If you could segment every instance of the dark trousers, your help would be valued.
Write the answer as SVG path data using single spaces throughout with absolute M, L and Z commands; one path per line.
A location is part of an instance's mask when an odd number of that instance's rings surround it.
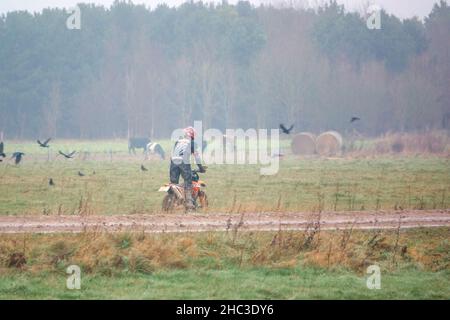
M 170 182 L 175 184 L 179 184 L 179 180 L 180 176 L 181 175 L 184 181 L 184 184 L 185 190 L 190 190 L 192 187 L 192 172 L 191 165 L 189 164 L 182 163 L 178 165 L 174 164 L 171 160 L 170 167 Z

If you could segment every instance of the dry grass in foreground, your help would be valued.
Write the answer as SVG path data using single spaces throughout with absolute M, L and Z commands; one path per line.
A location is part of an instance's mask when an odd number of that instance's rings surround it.
M 322 232 L 314 223 L 305 232 L 243 232 L 237 229 L 222 233 L 148 235 L 141 233 L 123 233 L 119 234 L 97 233 L 87 233 L 75 235 L 2 235 L 0 239 L 0 274 L 6 274 L 20 270 L 33 273 L 44 271 L 64 272 L 67 266 L 73 264 L 79 265 L 85 273 L 111 275 L 123 272 L 146 273 L 170 269 L 214 269 L 267 267 L 272 268 L 294 268 L 302 265 L 329 269 L 344 268 L 363 274 L 369 264 L 378 264 L 385 270 L 395 271 L 404 268 L 411 267 L 426 271 L 436 271 L 450 269 L 450 255 L 449 228 L 398 230 L 384 231 L 380 230 L 368 231 L 350 230 Z

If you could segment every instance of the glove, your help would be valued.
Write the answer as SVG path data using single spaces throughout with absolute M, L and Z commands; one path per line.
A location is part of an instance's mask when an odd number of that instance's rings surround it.
M 199 164 L 198 163 L 199 172 L 201 173 L 205 173 L 206 171 L 206 169 L 203 165 Z

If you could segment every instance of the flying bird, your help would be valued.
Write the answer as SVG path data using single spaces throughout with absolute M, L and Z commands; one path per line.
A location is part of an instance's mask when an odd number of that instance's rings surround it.
M 359 117 L 352 117 L 350 121 L 350 123 L 354 123 L 353 122 L 361 120 Z
M 55 185 L 53 180 L 54 179 L 50 178 L 48 183 L 50 186 L 54 186 Z
M 295 125 L 291 125 L 289 129 L 287 129 L 283 124 L 279 124 L 281 125 L 279 126 L 283 133 L 288 134 L 290 134 L 294 126 Z
M 14 152 L 11 158 L 12 159 L 14 158 L 15 159 L 15 163 L 16 165 L 20 163 L 22 159 L 22 156 L 25 155 L 24 153 L 20 152 Z
M 65 158 L 69 159 L 73 158 L 73 155 L 77 152 L 75 151 L 74 151 L 68 154 L 64 153 L 61 151 L 59 151 L 59 154 L 63 155 Z
M 141 164 L 141 170 L 144 171 L 148 171 L 148 169 L 144 167 L 145 166 Z
M 50 146 L 48 144 L 51 139 L 52 138 L 48 138 L 48 139 L 43 142 L 41 142 L 38 138 L 37 143 L 38 143 L 40 147 L 47 148 Z
M 78 175 L 81 177 L 85 176 L 85 174 L 80 171 L 78 171 Z

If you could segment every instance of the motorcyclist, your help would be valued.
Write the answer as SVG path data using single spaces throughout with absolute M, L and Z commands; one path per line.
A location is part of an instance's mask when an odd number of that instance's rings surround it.
M 206 172 L 205 167 L 201 163 L 200 155 L 197 150 L 197 146 L 194 141 L 196 133 L 193 127 L 188 127 L 184 129 L 184 137 L 176 141 L 172 153 L 170 165 L 170 182 L 177 185 L 179 182 L 180 175 L 183 177 L 185 194 L 185 205 L 187 209 L 193 209 L 195 208 L 192 196 L 192 180 L 191 155 L 194 155 L 195 162 L 199 169 L 199 172 Z

